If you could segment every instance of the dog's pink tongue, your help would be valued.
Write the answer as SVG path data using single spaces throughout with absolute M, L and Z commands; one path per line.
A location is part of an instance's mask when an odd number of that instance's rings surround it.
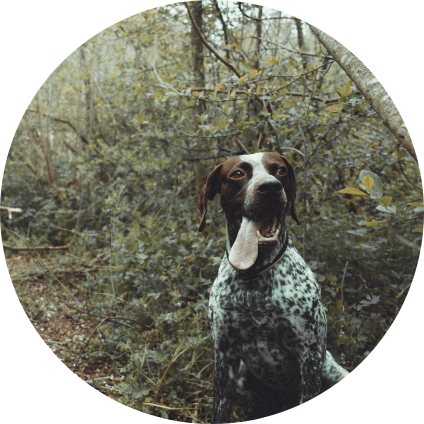
M 231 249 L 229 256 L 229 261 L 235 268 L 245 270 L 251 267 L 257 259 L 258 253 L 258 241 L 257 232 L 260 229 L 261 221 L 251 220 L 243 216 L 243 220 L 236 239 Z

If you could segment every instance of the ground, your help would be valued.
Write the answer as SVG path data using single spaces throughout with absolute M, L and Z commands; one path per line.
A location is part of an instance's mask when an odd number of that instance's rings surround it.
M 43 273 L 29 254 L 23 254 L 6 257 L 7 265 L 16 291 L 23 307 L 35 329 L 44 341 L 61 361 L 69 368 L 73 370 L 79 355 L 83 353 L 79 360 L 75 373 L 85 381 L 104 394 L 118 401 L 120 400 L 120 392 L 117 386 L 122 378 L 107 359 L 96 360 L 94 355 L 84 355 L 84 348 L 88 339 L 98 324 L 87 319 L 80 318 L 78 312 L 63 303 L 66 298 L 72 297 L 82 300 L 76 284 L 70 279 L 62 283 L 60 290 L 54 286 L 48 283 Z M 101 332 L 96 331 L 91 338 L 101 337 Z M 47 258 L 46 265 L 50 266 Z

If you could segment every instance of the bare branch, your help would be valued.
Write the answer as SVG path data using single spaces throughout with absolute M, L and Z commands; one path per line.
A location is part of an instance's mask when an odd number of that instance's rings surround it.
M 58 122 L 64 123 L 65 124 L 72 128 L 73 131 L 80 137 L 82 142 L 86 144 L 89 144 L 88 140 L 82 135 L 78 133 L 77 129 L 69 121 L 54 117 L 50 115 L 42 113 L 38 111 L 30 109 L 27 109 L 26 112 L 31 112 L 35 113 L 40 114 L 43 116 L 48 117 Z
M 293 17 L 287 16 L 276 16 L 272 17 L 262 18 L 261 19 L 255 18 L 246 14 L 242 8 L 242 2 L 241 4 L 239 1 L 238 6 L 241 12 L 245 17 L 254 21 L 259 22 L 265 20 L 275 20 L 290 19 L 294 19 Z
M 218 17 L 222 24 L 224 35 L 225 44 L 228 46 L 229 43 L 227 31 L 227 27 L 221 11 L 218 4 L 217 0 L 213 0 L 213 2 L 218 13 Z M 228 61 L 230 59 L 228 50 L 226 50 L 226 57 Z
M 223 90 L 216 90 L 211 88 L 201 87 L 192 87 L 191 90 L 193 92 L 215 92 L 223 94 L 227 94 L 228 92 L 229 91 Z M 313 100 L 321 102 L 325 102 L 325 104 L 336 103 L 340 99 L 333 99 L 325 100 L 319 97 L 318 97 L 313 96 L 312 99 Z M 286 94 L 287 96 L 302 97 L 305 95 L 301 93 L 291 92 L 287 92 Z M 236 94 L 240 95 L 244 94 L 245 95 L 249 95 L 244 91 L 236 90 Z
M 221 62 L 230 69 L 232 70 L 235 75 L 239 78 L 243 77 L 242 76 L 234 66 L 222 57 L 219 54 L 208 42 L 199 28 L 195 21 L 188 5 L 187 2 L 183 2 L 187 10 L 192 24 L 199 36 L 199 37 L 203 43 Z

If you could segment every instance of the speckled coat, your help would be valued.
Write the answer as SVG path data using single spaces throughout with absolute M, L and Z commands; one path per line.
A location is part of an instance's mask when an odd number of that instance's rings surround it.
M 330 353 L 326 352 L 327 319 L 321 300 L 321 290 L 311 271 L 288 238 L 285 222 L 285 213 L 290 207 L 293 218 L 298 221 L 293 202 L 295 191 L 292 175 L 291 185 L 281 178 L 284 188 L 283 193 L 277 192 L 284 202 L 275 214 L 281 214 L 281 230 L 278 243 L 274 248 L 261 249 L 252 267 L 253 271 L 282 257 L 276 264 L 253 281 L 243 282 L 239 271 L 229 262 L 228 253 L 224 256 L 210 294 L 209 317 L 215 347 L 214 404 L 213 423 L 224 423 L 229 421 L 236 398 L 247 405 L 247 419 L 255 419 L 281 412 L 308 401 L 341 380 L 348 373 L 335 362 Z M 235 165 L 228 160 L 221 170 L 216 168 L 209 178 L 204 190 L 211 200 L 216 192 L 221 193 L 221 204 L 227 217 L 227 252 L 231 249 L 240 227 L 234 217 L 238 209 L 229 207 L 224 195 L 232 189 L 226 186 L 225 173 L 232 174 Z M 263 154 L 254 155 L 254 160 L 245 156 L 239 157 L 254 166 L 259 160 L 263 160 Z M 248 197 L 243 191 L 241 184 L 231 193 L 232 199 L 236 194 L 242 199 Z M 266 158 L 271 165 L 266 165 L 273 173 L 271 161 L 282 160 L 268 153 L 273 156 Z M 202 230 L 205 220 L 206 202 L 203 197 L 203 211 Z M 255 178 L 255 168 L 250 172 L 250 178 Z M 283 256 L 280 249 L 288 243 Z M 248 215 L 250 211 L 242 209 L 242 215 Z M 262 203 L 270 199 L 262 197 Z M 246 181 L 245 186 L 250 187 Z

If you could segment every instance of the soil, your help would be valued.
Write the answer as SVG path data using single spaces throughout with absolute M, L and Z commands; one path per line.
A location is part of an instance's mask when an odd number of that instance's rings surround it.
M 92 334 L 99 322 L 92 321 L 86 318 L 82 318 L 79 312 L 65 304 L 64 300 L 68 305 L 77 305 L 73 298 L 81 301 L 82 297 L 77 284 L 71 279 L 59 282 L 49 283 L 30 254 L 20 255 L 6 257 L 7 266 L 20 301 L 27 315 L 35 329 L 44 341 L 60 360 L 73 371 L 76 362 L 78 361 L 75 373 L 86 382 L 104 394 L 120 402 L 120 392 L 118 386 L 122 378 L 112 366 L 111 362 L 106 358 L 97 359 L 96 355 L 90 355 L 84 351 L 86 344 L 91 335 L 91 341 L 101 336 L 101 331 L 96 331 Z M 46 265 L 50 266 L 47 258 Z

